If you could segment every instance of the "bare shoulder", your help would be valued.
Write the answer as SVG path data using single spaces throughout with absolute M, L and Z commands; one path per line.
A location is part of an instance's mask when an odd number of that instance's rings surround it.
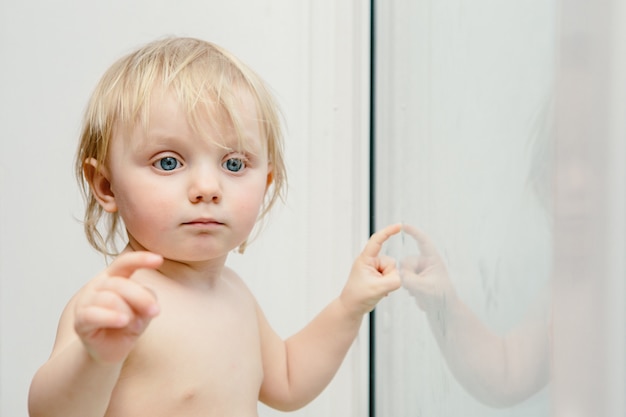
M 225 281 L 239 288 L 240 290 L 244 291 L 249 297 L 255 298 L 247 285 L 237 272 L 230 268 L 225 266 L 223 270 L 222 276 Z
M 244 304 L 253 308 L 257 317 L 260 313 L 262 317 L 262 313 L 256 297 L 244 280 L 238 273 L 231 268 L 225 266 L 222 275 L 223 281 L 229 284 L 228 287 L 230 287 L 236 295 L 235 296 L 243 306 Z

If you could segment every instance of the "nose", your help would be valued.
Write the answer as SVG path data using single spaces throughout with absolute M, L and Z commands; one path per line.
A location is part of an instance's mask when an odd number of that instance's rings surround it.
M 192 173 L 188 189 L 188 198 L 193 203 L 208 202 L 219 203 L 222 198 L 222 190 L 219 178 L 216 173 L 198 169 Z

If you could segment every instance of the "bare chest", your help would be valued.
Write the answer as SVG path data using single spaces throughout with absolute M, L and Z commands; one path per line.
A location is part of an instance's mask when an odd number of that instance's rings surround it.
M 263 376 L 258 325 L 254 302 L 244 297 L 232 297 L 227 295 L 223 297 L 200 297 L 192 299 L 178 298 L 172 295 L 160 296 L 161 314 L 152 321 L 127 360 L 112 398 L 110 410 L 120 408 L 120 413 L 111 413 L 110 416 L 203 416 L 255 416 L 259 391 Z

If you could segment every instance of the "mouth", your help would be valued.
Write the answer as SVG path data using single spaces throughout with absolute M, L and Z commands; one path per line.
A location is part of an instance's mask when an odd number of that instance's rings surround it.
M 224 223 L 214 219 L 210 218 L 197 218 L 199 219 L 194 219 L 190 221 L 182 223 L 182 224 L 186 226 L 201 227 L 216 227 L 224 225 Z

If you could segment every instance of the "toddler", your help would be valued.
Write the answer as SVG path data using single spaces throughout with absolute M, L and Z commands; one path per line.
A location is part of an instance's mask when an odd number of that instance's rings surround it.
M 313 400 L 330 382 L 358 332 L 363 316 L 372 310 L 381 298 L 401 285 L 393 260 L 378 255 L 384 241 L 401 230 L 399 225 L 391 225 L 374 234 L 355 261 L 341 294 L 301 331 L 284 341 L 274 332 L 244 281 L 224 264 L 233 249 L 244 250 L 254 226 L 281 197 L 286 183 L 280 122 L 276 104 L 260 77 L 224 49 L 204 41 L 188 38 L 169 38 L 155 41 L 120 59 L 105 73 L 89 102 L 75 165 L 86 197 L 85 229 L 90 244 L 115 260 L 74 295 L 62 314 L 51 356 L 34 376 L 29 393 L 29 416 L 92 417 L 246 417 L 257 416 L 257 400 L 280 410 L 295 410 Z M 118 253 L 114 244 L 121 230 L 126 247 Z

